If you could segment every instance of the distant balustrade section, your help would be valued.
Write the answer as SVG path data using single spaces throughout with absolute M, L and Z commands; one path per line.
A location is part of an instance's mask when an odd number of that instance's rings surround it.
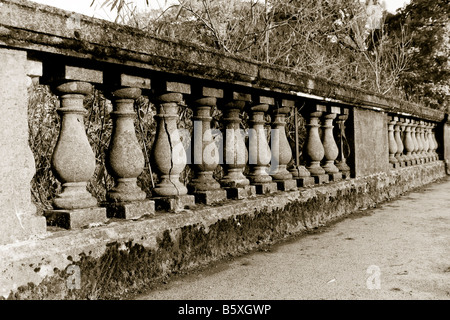
M 436 138 L 436 131 L 437 123 L 399 115 L 390 115 L 388 121 L 389 160 L 390 166 L 394 169 L 423 164 L 439 160 L 439 156 L 437 151 L 438 145 Z

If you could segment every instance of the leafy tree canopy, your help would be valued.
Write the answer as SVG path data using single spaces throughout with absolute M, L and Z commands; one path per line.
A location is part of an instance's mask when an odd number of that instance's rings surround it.
M 411 32 L 411 45 L 408 52 L 411 58 L 408 67 L 400 76 L 399 82 L 408 97 L 419 100 L 434 108 L 446 110 L 450 107 L 450 63 L 449 59 L 450 53 L 450 43 L 449 39 L 450 33 L 450 2 L 447 0 L 412 0 L 410 4 L 400 11 L 395 15 L 388 17 L 387 21 L 391 29 L 393 34 L 397 34 L 401 28 L 408 28 Z
M 147 31 L 152 34 L 186 40 L 251 59 L 285 66 L 321 77 L 404 99 L 423 102 L 432 107 L 442 109 L 448 107 L 449 85 L 449 0 L 412 0 L 410 4 L 394 15 L 388 14 L 376 0 L 184 0 L 180 0 L 163 10 L 154 10 L 138 13 L 124 0 L 103 0 L 103 4 L 120 9 L 122 22 Z

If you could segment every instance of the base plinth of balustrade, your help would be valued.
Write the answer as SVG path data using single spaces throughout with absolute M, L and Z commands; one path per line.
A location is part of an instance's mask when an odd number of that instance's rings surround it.
M 351 172 L 349 171 L 341 171 L 342 175 L 342 179 L 345 180 L 350 179 L 351 177 Z
M 123 202 L 118 202 L 116 203 L 106 202 L 101 205 L 107 209 L 107 218 L 132 219 L 137 219 L 145 215 L 154 215 L 155 209 L 155 202 L 151 200 L 141 200 L 143 201 Z
M 406 161 L 402 161 L 404 160 L 400 161 L 399 160 L 399 164 L 401 168 L 403 168 L 407 166 L 406 163 Z
M 329 181 L 336 182 L 341 181 L 343 178 L 343 174 L 340 172 L 336 172 L 338 173 L 330 173 L 328 174 L 329 178 Z
M 254 184 L 256 191 L 257 194 L 267 194 L 274 193 L 278 191 L 278 187 L 276 182 L 269 182 L 271 183 L 258 184 Z
M 220 189 L 217 190 L 199 191 L 193 193 L 196 202 L 204 204 L 209 205 L 216 203 L 218 203 L 227 199 L 227 194 L 226 190 Z
M 226 190 L 228 199 L 244 199 L 248 198 L 253 197 L 256 195 L 256 190 L 255 186 L 251 185 L 242 187 L 237 187 L 223 188 Z
M 106 208 L 98 207 L 87 208 L 66 210 L 65 209 L 49 210 L 44 211 L 44 215 L 46 219 L 48 226 L 55 226 L 67 229 L 74 229 L 78 228 L 87 227 L 90 225 L 102 223 L 106 222 L 107 218 Z
M 329 183 L 329 175 L 327 174 L 322 174 L 320 175 L 315 175 L 313 176 L 315 181 L 315 184 L 322 184 Z
M 273 181 L 277 183 L 277 186 L 278 190 L 283 191 L 288 191 L 297 189 L 297 181 L 294 179 L 290 179 L 288 180 L 275 180 Z
M 309 177 L 304 177 L 294 178 L 297 182 L 297 187 L 303 187 L 314 186 L 315 182 L 315 180 L 313 176 L 307 176 Z
M 394 169 L 398 169 L 402 167 L 401 162 L 396 162 L 398 163 L 391 163 L 391 167 Z
M 165 211 L 169 211 L 178 212 L 187 209 L 192 206 L 195 206 L 195 195 L 178 195 L 180 196 L 160 197 L 153 197 L 152 199 L 155 203 L 155 210 L 161 211 L 161 210 Z

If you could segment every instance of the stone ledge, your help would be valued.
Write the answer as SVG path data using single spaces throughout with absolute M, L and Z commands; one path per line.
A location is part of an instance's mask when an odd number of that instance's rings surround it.
M 310 188 L 278 193 L 271 195 L 260 195 L 250 199 L 225 201 L 221 206 L 198 206 L 193 210 L 188 210 L 178 213 L 158 213 L 154 216 L 141 218 L 135 221 L 111 220 L 105 225 L 81 230 L 48 232 L 47 236 L 22 242 L 0 246 L 0 296 L 16 299 L 115 299 L 158 282 L 173 273 L 184 272 L 218 260 L 230 255 L 239 255 L 264 244 L 271 243 L 325 224 L 358 210 L 372 207 L 379 203 L 446 176 L 444 161 L 437 161 L 423 165 L 396 169 L 391 171 Z M 81 276 L 81 289 L 69 290 L 66 285 L 70 275 L 66 270 L 69 265 L 78 266 Z

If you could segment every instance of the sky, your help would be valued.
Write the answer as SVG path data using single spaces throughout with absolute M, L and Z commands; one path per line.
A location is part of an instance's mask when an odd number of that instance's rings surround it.
M 105 0 L 97 0 L 92 7 L 91 4 L 93 0 L 31 0 L 31 1 L 40 3 L 60 8 L 69 11 L 80 13 L 89 16 L 109 20 L 114 20 L 115 16 L 114 12 L 111 12 L 110 9 L 105 7 L 101 8 L 101 4 Z M 394 13 L 396 9 L 402 7 L 405 3 L 409 3 L 409 0 L 384 0 L 386 6 L 386 10 L 390 12 Z M 171 2 L 171 0 L 148 0 L 150 4 L 153 8 L 164 7 L 166 3 Z M 146 0 L 132 0 L 139 8 L 146 8 Z

